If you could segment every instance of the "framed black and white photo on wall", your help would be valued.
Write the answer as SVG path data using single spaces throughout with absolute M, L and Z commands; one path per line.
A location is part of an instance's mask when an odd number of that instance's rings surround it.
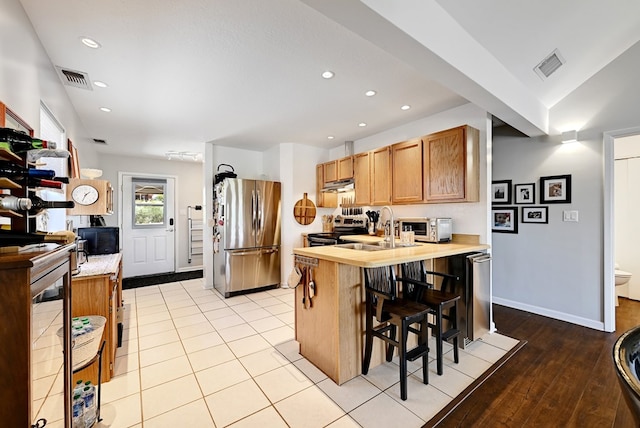
M 524 184 L 516 184 L 514 187 L 514 204 L 531 204 L 535 203 L 535 183 L 528 183 Z
M 518 207 L 492 207 L 492 215 L 491 219 L 492 223 L 492 232 L 509 233 L 518 233 Z
M 540 177 L 540 204 L 561 203 L 571 203 L 571 175 L 557 175 L 555 176 L 550 176 Z
M 548 207 L 538 206 L 528 206 L 526 207 L 522 207 L 522 212 L 521 223 L 529 223 L 548 224 Z
M 491 203 L 494 205 L 505 204 L 507 205 L 511 204 L 511 200 L 512 180 L 502 180 L 498 181 L 493 181 L 492 186 Z

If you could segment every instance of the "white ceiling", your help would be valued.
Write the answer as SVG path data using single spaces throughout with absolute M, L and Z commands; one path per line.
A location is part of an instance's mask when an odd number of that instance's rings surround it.
M 65 0 L 20 0 L 54 65 L 88 73 L 90 79 L 105 81 L 110 87 L 90 90 L 65 87 L 71 101 L 91 138 L 107 139 L 107 146 L 95 146 L 102 152 L 163 157 L 167 150 L 202 152 L 203 142 L 256 150 L 287 142 L 333 147 L 472 101 L 527 134 L 550 132 L 545 119 L 548 109 L 640 39 L 640 2 L 636 0 L 539 0 L 532 2 L 505 0 L 404 0 L 400 3 L 383 0 L 150 0 L 124 1 Z M 553 50 L 558 48 L 567 63 L 544 82 L 532 69 Z M 99 41 L 103 47 L 94 51 L 79 43 L 83 35 Z M 319 76 L 327 68 L 337 74 L 329 81 Z M 378 91 L 374 98 L 363 95 L 369 88 Z M 413 106 L 408 112 L 399 109 L 404 103 Z M 109 114 L 98 110 L 102 106 L 112 109 Z

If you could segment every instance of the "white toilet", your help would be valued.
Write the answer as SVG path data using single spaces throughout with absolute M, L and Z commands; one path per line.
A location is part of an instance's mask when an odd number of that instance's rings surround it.
M 615 265 L 615 275 L 616 297 L 616 306 L 619 306 L 618 296 L 620 287 L 628 283 L 632 275 L 631 273 L 619 269 L 618 262 Z

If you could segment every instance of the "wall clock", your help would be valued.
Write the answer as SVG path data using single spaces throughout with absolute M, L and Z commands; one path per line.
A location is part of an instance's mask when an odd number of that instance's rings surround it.
M 113 190 L 108 180 L 81 179 L 75 179 L 71 178 L 66 186 L 66 190 L 67 198 L 75 202 L 75 207 L 67 210 L 67 215 L 98 215 L 111 214 L 113 211 Z
M 71 194 L 73 201 L 78 204 L 83 205 L 89 205 L 93 204 L 97 201 L 99 196 L 98 191 L 95 187 L 87 184 L 83 184 L 78 186 L 74 188 Z

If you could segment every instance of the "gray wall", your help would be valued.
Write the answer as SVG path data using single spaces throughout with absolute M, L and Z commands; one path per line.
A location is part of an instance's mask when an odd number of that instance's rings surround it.
M 494 234 L 493 243 L 493 280 L 495 302 L 501 303 L 595 328 L 603 328 L 604 312 L 604 204 L 609 195 L 604 194 L 604 159 L 603 136 L 605 132 L 612 132 L 640 126 L 640 83 L 635 76 L 640 65 L 640 43 L 638 43 L 552 108 L 550 117 L 551 127 L 560 131 L 578 129 L 579 143 L 561 145 L 559 135 L 537 139 L 531 139 L 504 132 L 500 135 L 494 132 L 493 162 L 493 179 L 512 179 L 514 183 L 526 183 L 536 180 L 542 175 L 572 174 L 573 199 L 570 205 L 549 205 L 549 225 L 521 225 L 521 231 L 518 235 Z M 562 222 L 561 213 L 563 209 L 579 210 L 579 223 Z

